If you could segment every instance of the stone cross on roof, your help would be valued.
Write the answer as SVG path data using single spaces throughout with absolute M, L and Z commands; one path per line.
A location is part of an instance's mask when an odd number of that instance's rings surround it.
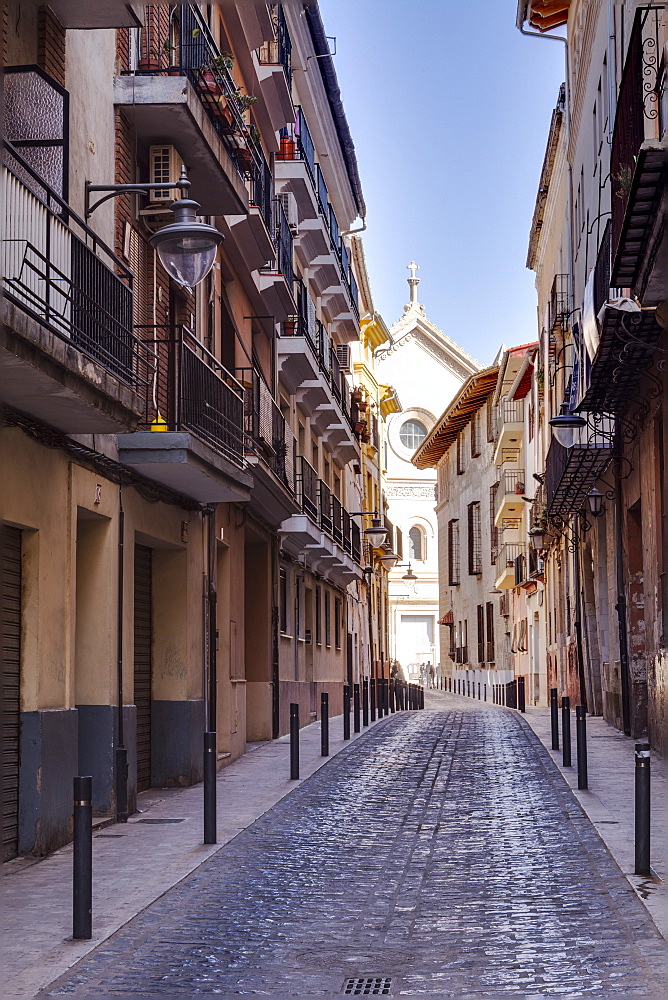
M 420 281 L 420 280 L 416 275 L 417 270 L 419 270 L 419 266 L 413 260 L 406 268 L 411 272 L 411 276 L 408 280 L 410 291 L 410 300 L 411 304 L 416 303 L 417 305 L 417 287 Z

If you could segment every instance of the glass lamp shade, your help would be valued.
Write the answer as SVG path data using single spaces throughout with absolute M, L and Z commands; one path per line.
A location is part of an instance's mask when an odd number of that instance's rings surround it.
M 565 448 L 570 449 L 574 443 L 574 432 L 586 426 L 586 420 L 580 416 L 571 412 L 568 403 L 565 399 L 561 406 L 561 411 L 559 415 L 550 419 L 549 423 L 552 428 L 553 434 L 557 441 Z
M 545 533 L 543 529 L 536 525 L 529 533 L 529 537 L 531 538 L 533 545 L 536 550 L 542 550 L 544 547 L 544 537 Z
M 374 518 L 371 527 L 365 529 L 364 534 L 365 539 L 375 548 L 380 546 L 384 541 L 387 534 L 387 530 L 381 523 L 379 519 Z
M 417 580 L 417 576 L 412 570 L 411 564 L 409 561 L 407 572 L 402 576 L 402 580 L 403 580 L 410 584 Z
M 200 206 L 196 202 L 186 199 L 173 203 L 175 222 L 162 228 L 150 237 L 149 243 L 156 249 L 161 262 L 168 274 L 178 283 L 190 289 L 204 279 L 214 265 L 218 246 L 223 242 L 223 236 L 213 227 L 197 221 L 196 212 Z
M 383 555 L 380 559 L 380 561 L 386 570 L 391 571 L 395 567 L 399 560 L 399 556 L 395 553 L 390 551 Z
M 594 517 L 598 517 L 602 514 L 603 494 L 595 488 L 587 494 L 587 500 L 590 512 Z

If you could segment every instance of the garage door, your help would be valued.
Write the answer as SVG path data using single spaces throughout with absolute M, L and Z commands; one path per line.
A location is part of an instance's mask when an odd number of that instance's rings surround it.
M 3 860 L 9 860 L 17 855 L 19 764 L 20 695 L 21 580 L 21 530 L 5 526 L 1 530 L 2 605 L 2 653 L 3 675 L 2 687 L 3 701 L 2 727 L 3 757 L 3 797 L 2 814 Z

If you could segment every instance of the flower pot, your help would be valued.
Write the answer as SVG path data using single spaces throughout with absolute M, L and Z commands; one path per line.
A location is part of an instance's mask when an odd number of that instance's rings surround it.
M 365 401 L 359 401 L 358 404 L 358 409 L 362 412 L 366 412 L 368 408 L 368 403 Z
M 357 434 L 362 434 L 366 427 L 366 423 L 361 421 L 357 421 L 354 426 L 354 432 Z

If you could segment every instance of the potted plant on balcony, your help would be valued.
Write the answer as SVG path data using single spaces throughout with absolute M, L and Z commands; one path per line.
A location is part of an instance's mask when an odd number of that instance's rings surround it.
M 359 406 L 362 400 L 363 396 L 362 390 L 356 387 L 351 393 L 351 397 L 354 403 L 355 403 Z
M 293 336 L 296 334 L 298 323 L 298 317 L 293 315 L 287 317 L 283 324 L 283 336 Z
M 366 422 L 359 420 L 357 420 L 354 425 L 354 432 L 357 434 L 361 434 L 365 431 L 366 427 Z

